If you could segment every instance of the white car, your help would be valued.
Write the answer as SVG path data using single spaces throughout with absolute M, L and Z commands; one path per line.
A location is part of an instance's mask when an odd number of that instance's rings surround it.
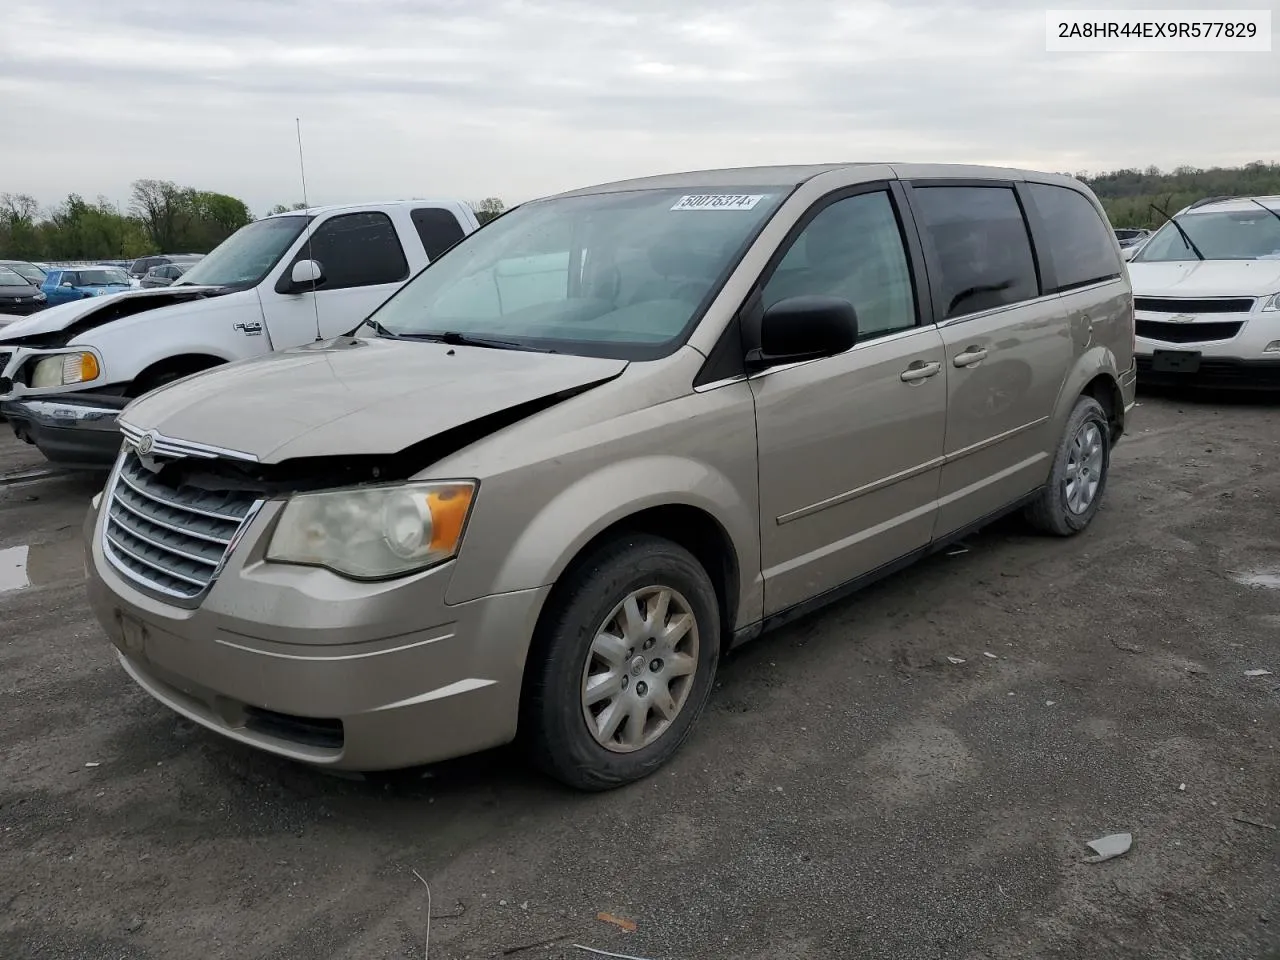
M 1245 388 L 1280 387 L 1280 195 L 1251 198 L 1208 198 L 1182 209 L 1147 241 L 1127 264 L 1135 296 L 1136 353 L 1140 383 L 1164 385 L 1196 385 Z
M 48 459 L 71 467 L 108 468 L 121 447 L 115 416 L 129 401 L 165 384 L 203 370 L 348 332 L 428 263 L 480 225 L 469 205 L 459 200 L 416 200 L 315 208 L 267 217 L 241 228 L 169 287 L 134 289 L 57 305 L 9 324 L 0 334 L 0 412 L 19 437 L 35 444 Z

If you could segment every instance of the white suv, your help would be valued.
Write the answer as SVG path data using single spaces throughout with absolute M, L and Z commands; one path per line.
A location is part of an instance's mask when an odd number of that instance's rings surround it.
M 1189 384 L 1231 387 L 1280 387 L 1280 196 L 1248 198 L 1206 198 L 1181 210 L 1144 244 L 1128 265 L 1135 297 L 1137 369 L 1141 383 L 1165 385 Z

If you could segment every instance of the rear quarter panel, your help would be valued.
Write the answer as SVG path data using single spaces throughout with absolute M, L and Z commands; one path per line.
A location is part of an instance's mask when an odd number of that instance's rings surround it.
M 1120 279 L 1097 286 L 1069 292 L 1062 296 L 1063 305 L 1076 318 L 1071 325 L 1071 335 L 1077 343 L 1076 358 L 1064 382 L 1053 416 L 1054 429 L 1050 435 L 1056 445 L 1076 402 L 1088 384 L 1100 375 L 1107 377 L 1118 385 L 1122 374 L 1129 370 L 1133 361 L 1133 298 L 1128 278 L 1125 274 Z M 1122 419 L 1124 412 L 1122 408 L 1114 412 Z

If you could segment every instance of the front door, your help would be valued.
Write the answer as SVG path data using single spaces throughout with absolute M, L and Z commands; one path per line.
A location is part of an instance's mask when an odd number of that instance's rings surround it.
M 808 294 L 844 297 L 854 305 L 859 323 L 858 343 L 841 355 L 765 371 L 750 380 L 756 404 L 759 461 L 761 545 L 766 614 L 772 614 L 831 589 L 927 545 L 934 526 L 945 430 L 947 369 L 942 338 L 932 324 L 924 324 L 896 203 L 886 187 L 875 187 L 825 204 L 802 230 L 762 290 L 765 306 L 788 297 Z
M 332 216 L 312 228 L 309 243 L 305 236 L 294 257 L 287 262 L 276 285 L 264 284 L 261 289 L 262 306 L 273 349 L 282 349 L 313 341 L 338 336 L 355 328 L 363 319 L 395 292 L 408 277 L 409 266 L 394 224 L 384 212 L 368 211 Z M 321 264 L 323 279 L 312 289 L 297 291 L 287 288 L 294 264 L 311 258 Z
M 1050 419 L 1075 351 L 1068 306 L 1064 300 L 1041 299 L 1037 269 L 1022 208 L 1011 184 L 999 185 L 915 186 L 910 200 L 929 260 L 940 332 L 945 342 L 949 392 L 944 465 L 940 485 L 937 534 L 939 538 L 990 516 L 1040 486 L 1049 472 L 1053 442 Z

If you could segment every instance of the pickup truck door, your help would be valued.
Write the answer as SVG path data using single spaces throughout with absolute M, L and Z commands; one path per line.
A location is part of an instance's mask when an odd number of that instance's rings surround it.
M 293 257 L 285 263 L 275 282 L 266 281 L 259 289 L 264 317 L 274 350 L 293 347 L 315 340 L 318 332 L 324 340 L 351 330 L 401 286 L 410 274 L 410 266 L 395 223 L 388 214 L 379 210 L 337 214 L 312 225 L 311 235 L 302 239 Z M 312 287 L 295 289 L 291 281 L 293 265 L 308 258 L 321 264 L 323 278 Z

